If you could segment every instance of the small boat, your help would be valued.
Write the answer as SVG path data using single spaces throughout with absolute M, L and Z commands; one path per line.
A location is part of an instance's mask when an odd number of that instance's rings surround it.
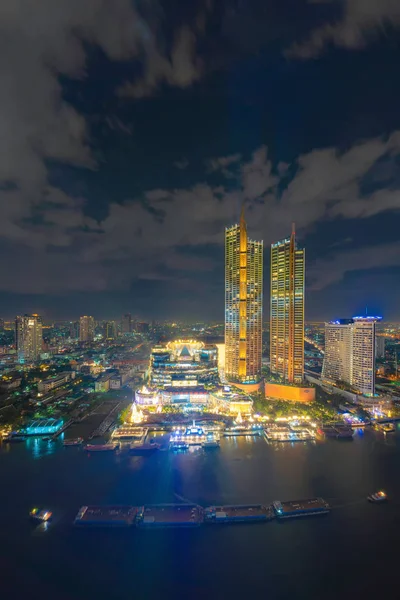
M 63 445 L 67 447 L 70 446 L 77 446 L 82 444 L 83 442 L 83 438 L 81 437 L 77 437 L 79 438 L 76 438 L 64 440 Z
M 84 448 L 86 451 L 91 452 L 106 452 L 115 451 L 118 447 L 119 449 L 119 444 L 115 443 L 109 443 L 107 444 L 87 444 Z
M 369 502 L 376 503 L 381 503 L 386 501 L 387 499 L 387 494 L 383 491 L 382 490 L 368 496 L 367 498 Z
M 220 447 L 220 443 L 219 440 L 215 439 L 213 440 L 207 440 L 203 442 L 202 443 L 202 447 L 205 449 L 216 449 Z
M 24 442 L 26 439 L 26 437 L 22 435 L 15 434 L 11 434 L 3 438 L 3 442 L 8 443 L 15 443 Z
M 52 515 L 52 512 L 45 509 L 35 508 L 33 508 L 30 512 L 29 514 L 31 519 L 41 522 L 47 522 L 51 519 Z
M 381 425 L 381 430 L 385 433 L 391 433 L 396 431 L 396 425 L 393 423 L 389 423 Z

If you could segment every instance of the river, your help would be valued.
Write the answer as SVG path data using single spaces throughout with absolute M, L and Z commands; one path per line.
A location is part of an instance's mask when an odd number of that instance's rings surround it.
M 160 452 L 148 457 L 133 457 L 125 453 L 88 455 L 77 447 L 64 448 L 60 442 L 51 444 L 35 439 L 1 448 L 0 540 L 2 573 L 2 594 L 12 598 L 26 595 L 59 600 L 72 599 L 98 600 L 102 598 L 148 600 L 171 598 L 176 600 L 242 598 L 256 594 L 269 599 L 304 598 L 310 600 L 337 598 L 369 598 L 393 592 L 398 560 L 397 546 L 400 529 L 400 432 L 387 435 L 370 430 L 356 433 L 352 442 L 329 440 L 325 442 L 269 445 L 263 438 L 225 438 L 219 450 L 190 452 L 183 454 Z M 334 508 L 329 515 L 278 523 L 207 526 L 192 530 L 77 530 L 70 525 L 81 504 L 133 504 L 175 502 L 182 498 L 205 505 L 217 503 L 268 503 L 275 499 L 287 500 L 323 496 Z M 55 520 L 45 532 L 29 523 L 27 513 L 35 505 L 53 508 Z M 370 505 L 365 496 L 383 487 L 391 500 L 385 505 Z

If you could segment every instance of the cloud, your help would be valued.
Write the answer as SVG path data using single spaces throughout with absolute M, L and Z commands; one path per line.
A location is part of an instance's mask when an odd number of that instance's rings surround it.
M 385 187 L 370 194 L 361 194 L 361 185 L 365 177 L 378 160 L 400 154 L 400 132 L 394 132 L 388 139 L 377 138 L 356 144 L 347 151 L 340 153 L 334 148 L 319 149 L 298 157 L 296 164 L 297 172 L 284 191 L 280 200 L 279 209 L 290 213 L 300 227 L 306 227 L 320 219 L 349 218 L 366 218 L 379 213 L 400 208 L 400 196 L 398 191 Z
M 314 30 L 305 41 L 294 44 L 287 52 L 287 56 L 293 58 L 308 59 L 320 55 L 329 44 L 348 49 L 360 49 L 367 45 L 373 37 L 385 31 L 387 26 L 400 27 L 400 3 L 396 0 L 346 0 L 342 2 L 330 0 L 342 8 L 342 16 L 335 22 L 323 25 Z
M 253 239 L 264 239 L 265 246 L 289 234 L 291 222 L 295 219 L 300 239 L 324 220 L 367 219 L 376 214 L 400 209 L 400 194 L 386 179 L 369 192 L 363 183 L 375 166 L 400 155 L 400 132 L 394 132 L 391 136 L 363 141 L 341 152 L 334 148 L 317 149 L 302 155 L 284 169 L 272 163 L 265 146 L 256 149 L 247 161 L 235 155 L 212 159 L 216 167 L 236 165 L 234 184 L 216 186 L 204 180 L 187 188 L 150 189 L 142 196 L 120 203 L 110 203 L 106 217 L 99 223 L 84 214 L 84 199 L 75 199 L 46 183 L 38 202 L 32 202 L 27 213 L 25 197 L 18 187 L 5 192 L 12 201 L 2 205 L 2 219 L 0 223 L 0 241 L 4 256 L 11 257 L 0 262 L 0 289 L 10 291 L 59 294 L 71 291 L 128 290 L 142 280 L 174 281 L 178 287 L 185 280 L 185 289 L 203 273 L 212 272 L 223 260 L 223 236 L 225 227 L 238 221 L 241 204 L 245 202 L 248 225 Z M 343 269 L 362 264 L 363 256 L 350 251 L 350 257 L 342 258 L 344 248 L 331 246 L 329 258 L 310 266 L 314 287 L 325 287 L 343 274 Z M 367 257 L 370 265 L 378 267 L 395 261 L 393 251 L 379 253 L 379 247 L 374 247 L 381 259 Z M 10 266 L 20 264 L 18 280 L 13 282 L 13 271 Z M 211 255 L 204 255 L 204 248 L 214 248 Z M 209 178 L 214 181 L 214 171 Z
M 344 278 L 346 274 L 350 274 L 355 272 L 383 268 L 400 265 L 400 247 L 397 242 L 386 244 L 369 246 L 338 253 L 328 258 L 316 261 L 309 270 L 309 276 L 311 283 L 311 289 L 320 290 L 338 282 Z
M 241 160 L 242 156 L 239 152 L 235 154 L 223 157 L 213 158 L 207 161 L 207 165 L 210 172 L 214 172 L 218 171 L 223 170 L 232 165 L 237 163 Z
M 196 37 L 193 31 L 186 25 L 177 30 L 169 57 L 158 46 L 154 33 L 149 31 L 147 36 L 143 40 L 141 59 L 144 66 L 142 76 L 132 81 L 125 82 L 119 89 L 118 93 L 121 97 L 142 98 L 150 96 L 163 84 L 184 88 L 188 87 L 201 77 L 203 69 L 203 65 L 196 52 Z

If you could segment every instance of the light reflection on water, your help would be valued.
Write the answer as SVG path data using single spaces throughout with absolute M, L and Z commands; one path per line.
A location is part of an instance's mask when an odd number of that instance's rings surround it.
M 54 454 L 58 448 L 61 442 L 59 441 L 63 439 L 63 433 L 56 441 L 45 440 L 41 437 L 28 437 L 25 443 L 27 450 L 31 453 L 33 458 L 37 459 Z

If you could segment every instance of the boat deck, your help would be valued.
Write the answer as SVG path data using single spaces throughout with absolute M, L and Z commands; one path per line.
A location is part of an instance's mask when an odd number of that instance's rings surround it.
M 163 505 L 145 505 L 139 517 L 138 525 L 146 527 L 167 526 L 199 526 L 203 521 L 203 511 L 200 506 L 182 504 L 178 505 L 172 504 L 167 504 Z
M 274 512 L 270 506 L 258 505 L 228 505 L 224 506 L 217 506 L 206 509 L 206 515 L 208 519 L 213 522 L 255 521 L 266 521 L 274 518 Z
M 281 518 L 303 516 L 322 514 L 329 512 L 330 508 L 327 502 L 321 498 L 314 498 L 312 499 L 299 500 L 283 502 L 274 502 L 273 506 L 277 517 Z
M 92 526 L 122 526 L 127 527 L 133 525 L 138 511 L 137 507 L 131 506 L 83 506 L 79 511 L 74 521 L 75 525 Z

